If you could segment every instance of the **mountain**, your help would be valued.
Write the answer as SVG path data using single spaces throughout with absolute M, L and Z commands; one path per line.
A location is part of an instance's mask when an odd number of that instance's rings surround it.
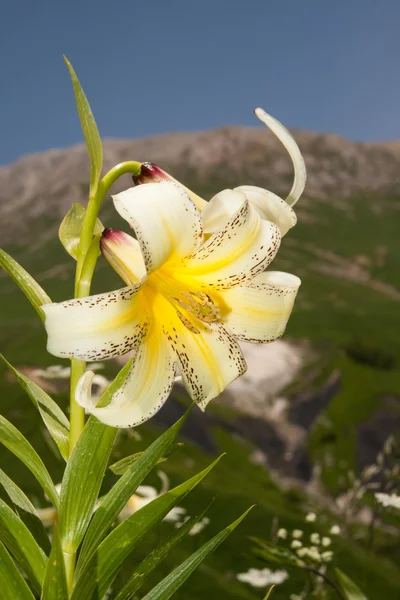
M 275 137 L 264 128 L 227 127 L 218 130 L 190 133 L 175 133 L 137 140 L 104 140 L 104 167 L 108 169 L 119 162 L 127 160 L 150 160 L 161 165 L 176 176 L 209 194 L 223 186 L 251 183 L 262 185 L 283 194 L 289 190 L 292 177 L 292 167 L 286 151 Z M 13 240 L 16 233 L 29 231 L 34 221 L 43 217 L 62 217 L 72 201 L 85 201 L 88 177 L 88 161 L 85 147 L 81 145 L 69 149 L 55 150 L 24 157 L 7 167 L 0 167 L 0 234 L 3 244 Z M 372 143 L 357 143 L 332 134 L 318 134 L 307 131 L 292 131 L 305 157 L 308 173 L 306 197 L 340 202 L 344 198 L 362 194 L 385 196 L 397 193 L 400 188 L 400 142 Z M 131 185 L 127 176 L 122 185 Z
M 248 536 L 260 535 L 260 522 L 266 526 L 263 536 L 268 537 L 274 519 L 289 529 L 304 528 L 304 513 L 318 504 L 309 487 L 281 492 L 282 474 L 309 482 L 323 494 L 324 506 L 335 506 L 333 499 L 349 489 L 348 472 L 361 470 L 380 450 L 387 437 L 400 427 L 400 239 L 399 232 L 400 190 L 400 142 L 358 143 L 333 135 L 294 131 L 308 167 L 307 191 L 296 207 L 299 223 L 285 236 L 272 268 L 299 274 L 303 282 L 284 340 L 261 355 L 259 347 L 253 347 L 257 357 L 240 385 L 227 391 L 220 403 L 213 401 L 204 416 L 192 411 L 187 434 L 196 445 L 185 444 L 184 449 L 165 463 L 165 469 L 175 483 L 203 462 L 209 461 L 208 453 L 229 452 L 226 464 L 205 489 L 205 494 L 218 495 L 213 520 L 223 523 L 228 509 L 234 515 L 256 501 L 259 513 L 244 526 L 239 546 L 251 553 Z M 27 156 L 0 170 L 0 244 L 36 278 L 55 302 L 72 296 L 74 263 L 57 239 L 57 227 L 73 201 L 86 203 L 89 168 L 84 146 Z M 141 140 L 108 140 L 104 141 L 105 170 L 124 160 L 151 160 L 206 198 L 226 187 L 247 184 L 261 185 L 285 196 L 292 184 L 292 165 L 280 143 L 264 129 L 231 127 L 207 132 L 170 134 Z M 0 348 L 10 362 L 26 370 L 62 362 L 46 353 L 44 332 L 37 316 L 12 281 L 0 270 Z M 395 565 L 398 542 L 379 536 L 379 557 L 354 542 L 364 535 L 357 524 L 357 536 L 342 543 L 338 565 L 357 580 L 362 572 L 370 600 L 399 597 L 400 581 Z M 60 480 L 61 467 L 27 397 L 4 371 L 0 371 L 1 412 L 23 431 L 41 454 L 56 482 Z M 233 551 L 224 550 L 210 567 L 199 575 L 194 600 L 216 587 L 221 600 L 237 597 L 257 600 L 257 590 L 244 595 L 238 583 L 224 575 L 242 568 Z M 146 441 L 156 423 L 172 423 L 186 401 L 180 391 L 149 425 L 139 429 Z M 33 498 L 39 493 L 36 485 L 12 457 L 0 448 L 2 463 Z M 100 257 L 94 283 L 94 292 L 121 285 L 117 278 Z M 134 431 L 121 432 L 115 459 L 138 450 Z M 272 363 L 280 363 L 281 381 L 266 376 L 251 393 L 245 391 L 257 369 L 265 376 Z M 110 198 L 105 200 L 101 215 L 104 225 L 124 228 L 126 224 L 115 214 Z M 64 407 L 68 401 L 63 387 L 55 397 Z M 277 600 L 288 597 L 287 588 L 273 590 Z M 118 183 L 120 188 L 132 185 L 128 175 Z M 106 365 L 106 376 L 116 373 L 116 365 Z M 289 579 L 290 592 L 298 591 L 295 580 Z M 265 465 L 280 473 L 271 479 Z M 292 351 L 281 345 L 289 341 Z

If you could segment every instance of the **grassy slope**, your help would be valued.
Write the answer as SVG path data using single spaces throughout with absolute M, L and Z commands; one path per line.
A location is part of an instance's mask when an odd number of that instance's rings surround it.
M 390 392 L 400 395 L 400 341 L 396 330 L 399 320 L 399 301 L 356 282 L 321 274 L 315 269 L 316 259 L 314 248 L 330 251 L 348 258 L 361 254 L 370 258 L 372 276 L 400 289 L 400 244 L 396 224 L 398 199 L 379 200 L 380 213 L 376 214 L 376 201 L 359 198 L 349 203 L 351 209 L 345 212 L 335 204 L 313 203 L 307 212 L 314 220 L 304 219 L 286 238 L 274 267 L 299 274 L 303 280 L 300 296 L 288 330 L 290 336 L 328 342 L 338 350 L 335 364 L 343 372 L 343 388 L 328 407 L 330 442 L 326 447 L 326 420 L 320 420 L 314 429 L 310 443 L 310 453 L 320 461 L 327 448 L 334 456 L 334 467 L 323 472 L 323 480 L 332 491 L 337 491 L 340 461 L 354 462 L 355 426 L 378 410 L 380 394 Z M 211 511 L 211 524 L 201 538 L 191 538 L 181 550 L 182 556 L 220 527 L 231 521 L 244 509 L 255 502 L 257 506 L 235 535 L 192 579 L 192 586 L 176 597 L 197 599 L 214 589 L 217 598 L 261 598 L 263 594 L 235 581 L 233 574 L 257 562 L 249 558 L 248 535 L 268 535 L 273 517 L 278 516 L 284 526 L 291 528 L 303 525 L 303 499 L 295 494 L 282 494 L 271 481 L 266 472 L 248 461 L 249 447 L 217 431 L 218 446 L 229 454 L 198 492 L 196 506 L 206 504 L 210 495 L 217 496 Z M 11 282 L 2 277 L 0 291 L 0 347 L 9 359 L 16 364 L 49 364 L 56 362 L 45 352 L 45 338 L 35 314 Z M 400 598 L 400 577 L 382 549 L 380 557 L 370 555 L 351 542 L 340 541 L 340 566 L 355 577 L 368 593 L 371 600 L 383 597 Z M 55 301 L 70 296 L 72 264 L 55 241 L 40 245 L 40 231 L 32 244 L 7 249 L 38 278 Z M 1 412 L 22 429 L 37 448 L 47 454 L 47 461 L 56 481 L 60 479 L 61 465 L 51 452 L 28 400 L 12 385 L 4 384 L 0 373 L 1 397 Z M 367 338 L 376 347 L 390 351 L 396 358 L 396 367 L 390 371 L 383 371 L 357 364 L 343 354 L 342 348 L 355 337 Z M 175 482 L 199 469 L 209 459 L 188 444 L 183 457 L 174 456 L 166 465 L 166 470 Z M 37 494 L 37 486 L 12 457 L 2 451 L 0 455 L 2 465 L 32 494 Z M 109 288 L 118 283 L 103 265 L 99 270 L 97 289 Z M 275 598 L 287 598 L 289 593 L 296 590 L 296 576 L 275 592 Z M 376 259 L 377 247 L 388 248 L 387 258 L 381 266 Z M 61 263 L 67 265 L 52 276 L 51 269 Z M 153 428 L 144 427 L 145 437 L 153 435 Z M 124 438 L 124 453 L 128 453 L 131 443 Z M 387 548 L 387 556 L 394 550 Z

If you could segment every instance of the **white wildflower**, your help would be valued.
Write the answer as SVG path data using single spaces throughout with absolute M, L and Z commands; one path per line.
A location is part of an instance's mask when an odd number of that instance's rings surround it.
M 326 547 L 330 546 L 331 542 L 331 539 L 328 537 L 324 536 L 322 539 L 322 546 Z
M 310 539 L 311 543 L 314 545 L 318 545 L 321 543 L 321 539 L 319 533 L 315 532 L 311 534 Z
M 315 513 L 310 512 L 310 513 L 307 514 L 305 519 L 307 523 L 308 522 L 312 523 L 316 521 L 317 517 Z
M 269 585 L 278 585 L 284 582 L 288 577 L 287 571 L 283 570 L 273 571 L 268 568 L 260 569 L 251 568 L 245 573 L 241 573 L 236 576 L 238 580 L 242 582 L 247 583 L 253 587 L 259 588 L 266 587 Z
M 300 539 L 303 535 L 304 532 L 302 530 L 296 529 L 292 531 L 292 537 L 296 539 Z
M 210 523 L 210 519 L 208 517 L 204 517 L 198 522 L 197 522 L 189 532 L 189 535 L 193 536 L 198 534 Z
M 302 542 L 300 540 L 296 539 L 291 542 L 291 548 L 295 549 L 303 547 L 302 546 Z
M 341 528 L 337 525 L 333 525 L 330 530 L 330 534 L 335 535 L 340 535 L 341 531 Z
M 321 554 L 321 557 L 322 561 L 326 562 L 330 562 L 332 560 L 333 556 L 333 552 L 331 551 L 326 551 Z
M 378 502 L 384 506 L 385 507 L 389 507 L 394 508 L 400 510 L 400 496 L 399 496 L 394 493 L 390 494 L 382 493 L 376 493 L 375 496 Z
M 277 532 L 277 537 L 282 539 L 286 539 L 287 537 L 287 530 L 283 528 L 280 528 Z

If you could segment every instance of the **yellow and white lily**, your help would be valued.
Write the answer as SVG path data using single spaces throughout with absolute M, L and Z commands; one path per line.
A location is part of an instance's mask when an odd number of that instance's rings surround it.
M 50 353 L 60 357 L 99 361 L 134 351 L 134 361 L 129 375 L 108 406 L 97 409 L 91 395 L 92 374 L 89 370 L 80 380 L 76 392 L 76 400 L 101 421 L 114 427 L 133 427 L 147 420 L 161 408 L 171 392 L 177 366 L 190 396 L 202 409 L 230 383 L 245 372 L 246 364 L 237 340 L 266 343 L 283 335 L 300 283 L 299 277 L 281 272 L 264 272 L 277 253 L 281 239 L 281 227 L 261 214 L 249 200 L 247 192 L 237 189 L 233 191 L 237 208 L 227 217 L 223 226 L 204 235 L 204 216 L 180 184 L 170 181 L 133 187 L 113 197 L 115 208 L 135 231 L 136 239 L 121 231 L 104 230 L 101 242 L 102 254 L 127 284 L 125 288 L 112 292 L 43 306 Z M 208 216 L 219 209 L 219 198 L 215 197 L 207 206 Z
M 276 136 L 287 150 L 292 160 L 294 168 L 294 181 L 291 189 L 285 200 L 270 191 L 257 186 L 245 185 L 230 190 L 224 190 L 216 195 L 208 202 L 181 184 L 202 214 L 203 227 L 206 234 L 212 233 L 226 224 L 227 219 L 235 213 L 242 201 L 243 192 L 249 202 L 262 218 L 273 222 L 279 227 L 282 238 L 298 221 L 293 207 L 303 193 L 306 182 L 306 167 L 298 145 L 288 130 L 279 122 L 260 108 L 256 108 L 255 114 Z M 142 163 L 141 173 L 133 178 L 136 185 L 145 184 L 153 182 L 172 181 L 180 183 L 158 166 L 152 163 Z

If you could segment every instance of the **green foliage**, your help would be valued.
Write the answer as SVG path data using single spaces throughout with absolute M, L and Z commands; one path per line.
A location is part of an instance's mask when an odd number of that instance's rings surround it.
M 139 565 L 120 591 L 116 595 L 114 600 L 129 600 L 140 588 L 155 568 L 171 553 L 174 548 L 204 515 L 206 511 L 204 511 L 198 515 L 189 519 L 184 523 L 163 542 L 158 545 Z
M 345 596 L 346 600 L 368 600 L 366 596 L 362 593 L 359 587 L 344 573 L 340 569 L 336 569 L 336 573 L 342 590 Z
M 2 595 L 2 600 L 35 600 L 34 596 L 22 576 L 20 572 L 11 558 L 3 544 L 0 541 L 0 587 Z
M 59 503 L 59 498 L 53 482 L 43 462 L 31 445 L 21 433 L 8 421 L 0 415 L 0 442 L 14 454 L 28 467 L 40 484 L 47 495 L 57 508 Z
M 103 159 L 103 153 L 101 140 L 94 117 L 89 104 L 74 70 L 68 59 L 64 56 L 72 81 L 75 97 L 77 107 L 82 129 L 85 139 L 89 155 L 91 168 L 90 173 L 90 195 L 93 196 L 97 189 L 101 174 Z
M 205 559 L 210 553 L 214 551 L 241 522 L 246 516 L 251 509 L 248 509 L 243 515 L 225 529 L 215 536 L 187 559 L 165 578 L 142 599 L 145 600 L 168 600 L 175 592 L 187 579 L 191 574 Z
M 113 487 L 101 500 L 91 523 L 81 551 L 77 568 L 78 573 L 90 558 L 95 551 L 98 545 L 129 499 L 143 480 L 158 462 L 160 458 L 170 447 L 174 443 L 175 438 L 186 419 L 187 415 L 184 415 L 179 421 L 151 444 L 142 454 L 138 460 L 134 462 Z
M 27 527 L 8 505 L 0 499 L 0 539 L 15 558 L 26 574 L 31 581 L 36 591 L 40 591 L 45 569 L 46 562 L 46 558 L 43 552 L 38 545 Z
M 65 568 L 64 558 L 61 546 L 61 541 L 59 535 L 58 526 L 55 526 L 53 532 L 53 542 L 51 552 L 48 560 L 43 582 L 41 600 L 65 600 L 69 597 Z
M 84 428 L 72 453 L 63 477 L 60 502 L 60 533 L 63 550 L 70 554 L 74 554 L 82 540 L 92 515 L 110 455 L 118 430 L 103 424 L 94 417 L 90 417 Z M 122 369 L 105 392 L 99 402 L 99 406 L 106 406 L 110 401 L 113 395 L 123 384 L 131 368 L 131 360 Z
M 72 600 L 91 600 L 96 595 L 102 597 L 114 580 L 123 562 L 129 555 L 144 536 L 149 531 L 161 521 L 175 505 L 197 486 L 200 482 L 214 467 L 219 462 L 219 458 L 204 470 L 187 481 L 149 503 L 120 524 L 117 528 L 113 530 L 95 550 L 79 574 L 72 596 Z
M 59 238 L 66 251 L 76 260 L 78 255 L 78 250 L 81 233 L 86 210 L 80 203 L 73 203 L 71 208 L 65 216 L 59 228 Z M 95 236 L 102 233 L 104 227 L 99 219 L 97 217 L 94 229 L 94 234 Z
M 47 393 L 42 390 L 39 386 L 17 370 L 0 354 L 0 357 L 14 375 L 22 389 L 26 392 L 33 403 L 39 411 L 42 418 L 49 432 L 56 444 L 63 458 L 67 461 L 69 452 L 69 422 L 63 412 Z
M 259 557 L 270 563 L 275 563 L 284 566 L 301 566 L 301 561 L 289 549 L 283 548 L 269 542 L 263 540 L 256 537 L 251 537 L 252 541 L 257 545 L 253 552 Z
M 47 553 L 50 551 L 50 545 L 48 537 L 42 522 L 35 508 L 23 491 L 0 469 L 0 483 L 3 487 L 16 512 L 28 528 L 32 533 L 41 548 Z
M 44 304 L 50 303 L 51 301 L 49 297 L 32 276 L 8 254 L 4 250 L 0 249 L 0 265 L 13 280 L 21 290 L 30 302 L 42 320 L 44 320 L 44 313 L 40 307 Z

